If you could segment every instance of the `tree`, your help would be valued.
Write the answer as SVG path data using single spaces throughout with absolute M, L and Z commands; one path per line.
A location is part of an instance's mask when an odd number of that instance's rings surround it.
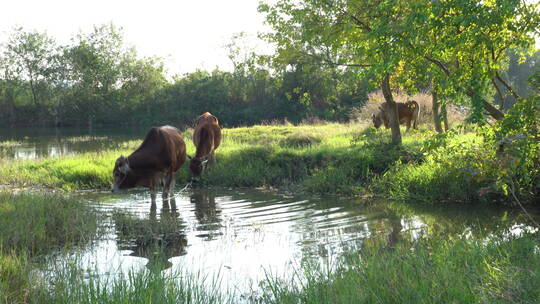
M 336 1 L 324 0 L 281 0 L 271 5 L 262 3 L 259 8 L 274 31 L 265 37 L 278 45 L 276 58 L 286 58 L 299 54 L 316 58 L 330 65 L 354 66 L 359 68 L 359 73 L 369 74 L 379 81 L 391 113 L 392 141 L 397 144 L 401 141 L 391 89 L 391 79 L 397 70 L 413 71 L 427 61 L 437 67 L 437 78 L 445 78 L 444 94 L 461 94 L 469 97 L 477 115 L 483 108 L 498 120 L 503 114 L 485 99 L 492 77 L 498 77 L 505 59 L 505 50 L 517 46 L 528 48 L 534 43 L 533 35 L 537 31 L 539 19 L 536 5 L 513 0 L 480 1 L 454 0 L 429 1 L 425 0 L 340 0 Z
M 72 98 L 78 101 L 76 105 L 80 113 L 85 113 L 89 126 L 91 127 L 96 116 L 105 117 L 113 111 L 119 106 L 115 89 L 121 86 L 122 66 L 122 62 L 128 52 L 123 44 L 123 37 L 120 29 L 118 29 L 111 24 L 99 26 L 94 27 L 94 31 L 86 35 L 81 33 L 76 38 L 74 44 L 65 50 L 65 55 L 69 64 L 71 69 L 70 80 L 72 84 L 73 94 Z
M 118 90 L 119 100 L 118 108 L 124 113 L 136 111 L 139 107 L 143 107 L 146 114 L 150 116 L 151 108 L 156 106 L 155 102 L 159 93 L 166 86 L 167 82 L 165 78 L 163 62 L 158 58 L 144 58 L 138 59 L 134 51 L 125 55 L 120 64 L 119 70 L 122 72 L 120 80 L 121 84 Z M 168 110 L 162 108 L 159 110 Z
M 407 49 L 400 40 L 399 33 L 405 25 L 404 20 L 407 13 L 401 9 L 407 5 L 407 1 L 348 1 L 344 0 L 338 1 L 312 0 L 304 1 L 282 0 L 273 5 L 263 4 L 258 9 L 266 15 L 267 22 L 274 28 L 275 32 L 267 35 L 267 38 L 277 44 L 277 57 L 285 58 L 298 55 L 316 58 L 328 65 L 354 67 L 358 68 L 358 73 L 365 75 L 371 75 L 375 81 L 379 83 L 388 106 L 392 139 L 393 144 L 401 144 L 401 138 L 397 110 L 397 106 L 393 98 L 391 84 L 391 78 L 402 61 L 410 57 L 410 52 L 403 52 Z
M 21 28 L 17 28 L 9 37 L 3 56 L 4 65 L 3 66 L 5 80 L 11 79 L 11 83 L 15 82 L 28 85 L 31 93 L 31 99 L 34 106 L 39 114 L 44 110 L 44 100 L 50 88 L 50 79 L 54 69 L 54 57 L 56 54 L 56 45 L 54 40 L 44 33 L 32 31 L 28 32 Z M 13 92 L 13 87 L 9 92 Z

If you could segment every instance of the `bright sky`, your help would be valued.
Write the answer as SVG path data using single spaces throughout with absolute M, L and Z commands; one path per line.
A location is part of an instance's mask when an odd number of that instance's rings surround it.
M 0 43 L 5 42 L 8 34 L 17 26 L 22 26 L 26 30 L 44 31 L 61 43 L 67 43 L 71 37 L 80 31 L 87 33 L 96 25 L 112 22 L 116 26 L 123 28 L 125 41 L 129 44 L 135 46 L 141 56 L 157 56 L 165 58 L 165 64 L 171 74 L 191 72 L 198 68 L 212 69 L 218 66 L 222 69 L 231 69 L 231 64 L 224 45 L 229 42 L 234 33 L 246 32 L 251 39 L 247 42 L 250 47 L 269 48 L 265 44 L 257 41 L 256 36 L 257 32 L 266 30 L 263 26 L 263 16 L 257 13 L 258 0 L 155 0 L 151 1 L 131 0 L 7 0 L 2 2 L 0 13 Z

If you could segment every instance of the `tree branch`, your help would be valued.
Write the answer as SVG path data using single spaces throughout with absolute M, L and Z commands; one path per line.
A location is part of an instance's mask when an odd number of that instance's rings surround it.
M 482 104 L 484 108 L 494 119 L 499 120 L 505 117 L 503 112 L 499 110 L 490 103 L 483 98 L 480 98 Z M 471 99 L 474 95 L 474 91 L 471 87 L 466 90 L 466 93 Z
M 424 56 L 425 59 L 431 62 L 440 67 L 447 76 L 451 75 L 449 70 L 442 61 L 426 56 Z
M 330 7 L 338 9 L 343 15 L 346 15 L 350 17 L 356 24 L 360 28 L 368 32 L 372 31 L 372 28 L 365 22 L 364 22 L 357 17 L 353 14 L 341 8 L 338 8 L 332 4 L 332 1 L 324 1 L 325 4 Z
M 502 79 L 498 72 L 497 72 L 495 76 L 497 80 L 502 83 L 509 92 L 513 95 L 516 100 L 521 98 L 513 89 L 511 86 Z

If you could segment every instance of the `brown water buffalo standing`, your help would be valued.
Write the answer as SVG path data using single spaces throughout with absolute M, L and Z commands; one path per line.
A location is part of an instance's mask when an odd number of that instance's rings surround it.
M 160 127 L 153 127 L 146 135 L 142 143 L 132 154 L 127 157 L 121 156 L 116 160 L 113 172 L 113 179 L 112 192 L 116 192 L 120 189 L 126 189 L 140 186 L 149 188 L 151 192 L 151 200 L 153 205 L 156 200 L 157 186 L 163 186 L 163 198 L 165 203 L 169 196 L 172 192 L 174 187 L 176 173 L 184 163 L 186 159 L 186 147 L 179 130 L 171 126 L 162 126 Z
M 220 145 L 222 137 L 218 119 L 207 111 L 196 119 L 195 128 L 193 136 L 193 142 L 196 148 L 196 153 L 190 162 L 190 168 L 193 178 L 198 178 L 204 170 L 209 160 L 213 162 L 215 159 L 214 152 Z
M 408 131 L 412 123 L 414 129 L 416 129 L 419 115 L 420 111 L 420 106 L 416 101 L 412 100 L 405 103 L 397 103 L 399 122 L 401 124 L 405 124 Z M 384 123 L 385 128 L 389 128 L 388 105 L 385 101 L 379 108 L 379 112 L 375 115 L 374 113 L 372 116 L 372 120 L 375 127 L 378 128 Z

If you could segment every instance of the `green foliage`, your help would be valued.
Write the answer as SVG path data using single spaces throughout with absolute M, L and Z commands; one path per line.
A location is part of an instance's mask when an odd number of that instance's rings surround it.
M 492 187 L 498 173 L 498 167 L 494 167 L 492 163 L 495 158 L 496 151 L 491 142 L 486 142 L 483 137 L 457 129 L 450 132 L 435 135 L 425 140 L 422 144 L 423 157 L 416 161 L 406 163 L 398 162 L 393 167 L 374 183 L 374 188 L 378 191 L 388 192 L 391 198 L 403 201 L 419 201 L 428 203 L 451 202 L 459 201 L 464 202 L 470 202 L 482 200 L 493 202 L 501 199 L 502 193 Z
M 497 145 L 497 153 L 492 159 L 493 161 L 491 165 L 496 168 L 495 186 L 509 196 L 509 190 L 518 195 L 524 195 L 525 197 L 537 195 L 540 191 L 540 96 L 533 96 L 528 98 L 518 100 L 512 109 L 511 108 L 503 120 L 498 123 L 493 129 L 487 129 L 483 135 L 495 145 Z
M 0 125 L 8 126 L 49 125 L 61 126 L 82 125 L 151 125 L 176 123 L 189 126 L 195 117 L 206 111 L 210 111 L 219 117 L 224 125 L 245 125 L 287 119 L 294 122 L 299 122 L 306 118 L 317 117 L 332 120 L 344 120 L 351 107 L 362 105 L 367 98 L 366 82 L 353 73 L 335 68 L 328 68 L 312 62 L 297 63 L 293 69 L 281 70 L 277 73 L 262 64 L 255 64 L 253 54 L 241 56 L 240 46 L 229 45 L 230 56 L 235 64 L 235 71 L 199 71 L 175 76 L 170 82 L 166 78 L 164 63 L 158 58 L 141 58 L 133 48 L 125 44 L 121 29 L 111 24 L 96 26 L 91 32 L 77 34 L 69 45 L 59 45 L 45 34 L 16 29 L 5 46 L 0 44 Z
M 507 50 L 512 49 L 522 54 L 532 51 L 535 44 L 534 36 L 540 23 L 538 4 L 511 0 L 492 1 L 488 2 L 455 0 L 447 1 L 306 1 L 281 0 L 259 5 L 259 11 L 266 15 L 266 20 L 275 32 L 265 36 L 278 47 L 274 60 L 276 64 L 291 65 L 301 60 L 317 59 L 320 63 L 332 66 L 338 65 L 352 68 L 359 74 L 370 75 L 378 86 L 378 80 L 391 74 L 396 75 L 396 86 L 412 91 L 427 87 L 433 82 L 442 96 L 458 101 L 467 97 L 473 110 L 471 120 L 478 123 L 484 120 L 483 109 L 487 109 L 494 118 L 499 119 L 504 115 L 488 102 L 493 82 L 506 68 Z
M 30 293 L 30 300 L 34 303 L 72 303 L 99 304 L 134 303 L 138 304 L 155 303 L 165 303 L 169 304 L 180 303 L 234 303 L 234 291 L 224 291 L 219 288 L 219 278 L 212 278 L 199 273 L 197 274 L 187 273 L 183 271 L 173 271 L 172 273 L 155 271 L 130 271 L 107 280 L 93 276 L 89 277 L 74 266 L 66 265 L 60 267 L 60 273 L 52 278 L 50 288 L 40 286 Z
M 535 303 L 540 300 L 537 288 L 540 283 L 540 260 L 537 235 L 524 233 L 520 236 L 492 235 L 488 238 L 476 237 L 457 237 L 448 239 L 432 236 L 426 236 L 416 240 L 403 240 L 398 243 L 387 242 L 385 238 L 366 239 L 360 252 L 349 252 L 322 262 L 307 259 L 292 269 L 290 278 L 278 279 L 270 273 L 259 283 L 261 288 L 251 299 L 263 303 L 451 303 Z M 0 257 L 0 300 L 6 303 L 211 303 L 236 303 L 245 298 L 234 289 L 220 287 L 221 278 L 178 270 L 171 271 L 133 270 L 108 279 L 91 275 L 78 267 L 77 258 L 56 263 L 54 276 L 39 272 L 30 277 L 30 266 L 24 256 L 5 255 Z
M 0 303 L 28 303 L 30 296 L 35 288 L 41 286 L 41 281 L 36 281 L 35 261 L 54 250 L 71 247 L 75 245 L 86 245 L 98 235 L 98 216 L 95 210 L 77 199 L 51 194 L 15 194 L 4 192 L 0 192 L 0 258 Z
M 21 254 L 0 255 L 0 303 L 12 304 L 17 303 L 100 303 L 199 303 L 235 303 L 236 295 L 234 290 L 222 290 L 219 284 L 220 280 L 219 275 L 213 277 L 199 273 L 190 273 L 180 270 L 165 272 L 150 270 L 133 270 L 116 274 L 110 278 L 99 277 L 94 275 L 89 275 L 90 269 L 80 269 L 79 265 L 81 257 L 75 256 L 53 265 L 54 269 L 52 273 L 47 270 L 39 270 Z
M 537 96 L 519 100 L 503 119 L 492 126 L 477 127 L 473 128 L 479 135 L 464 133 L 468 127 L 454 129 L 449 132 L 433 136 L 424 141 L 422 149 L 424 156 L 421 161 L 406 164 L 398 163 L 394 166 L 375 183 L 375 189 L 389 192 L 391 197 L 404 201 L 417 200 L 428 202 L 447 201 L 468 201 L 485 200 L 491 202 L 501 200 L 515 202 L 514 194 L 520 200 L 533 202 L 537 200 L 540 187 L 539 161 L 540 149 L 539 124 L 540 110 Z

